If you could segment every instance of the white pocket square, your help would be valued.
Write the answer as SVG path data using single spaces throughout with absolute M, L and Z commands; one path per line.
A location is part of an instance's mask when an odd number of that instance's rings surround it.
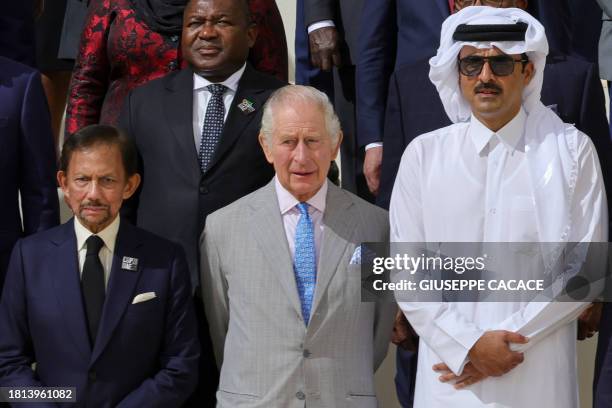
M 135 304 L 151 300 L 152 299 L 156 298 L 156 296 L 155 292 L 145 292 L 147 293 L 142 293 L 135 296 L 131 304 Z
M 361 245 L 360 245 L 356 247 L 350 261 L 351 266 L 352 265 L 361 265 Z

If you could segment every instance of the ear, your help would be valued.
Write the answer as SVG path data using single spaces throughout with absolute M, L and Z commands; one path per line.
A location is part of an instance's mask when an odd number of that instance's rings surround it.
M 269 145 L 268 144 L 266 136 L 261 132 L 260 131 L 258 138 L 261 147 L 266 157 L 266 160 L 271 164 L 273 164 L 273 158 L 271 150 Z
M 56 176 L 57 182 L 61 189 L 65 197 L 69 196 L 68 190 L 67 175 L 65 172 L 61 170 L 57 172 Z
M 122 196 L 124 201 L 130 198 L 135 192 L 139 186 L 141 181 L 141 177 L 137 172 L 129 177 L 128 178 L 126 185 L 124 186 L 124 190 Z
M 249 48 L 252 48 L 255 43 L 256 40 L 258 35 L 258 28 L 256 24 L 252 23 L 251 23 L 247 29 L 247 43 Z
M 333 149 L 332 156 L 332 160 L 334 160 L 336 159 L 343 139 L 343 133 L 341 130 L 338 135 L 338 140 L 336 145 Z
M 525 86 L 527 86 L 535 75 L 535 67 L 532 61 L 529 61 L 526 65 L 524 69 L 523 76 L 524 74 L 524 82 Z

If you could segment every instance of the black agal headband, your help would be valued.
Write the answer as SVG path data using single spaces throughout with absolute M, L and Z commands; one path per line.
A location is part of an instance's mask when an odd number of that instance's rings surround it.
M 514 24 L 501 24 L 479 25 L 474 25 L 462 24 L 457 27 L 453 35 L 453 40 L 458 41 L 476 42 L 485 41 L 489 42 L 496 41 L 524 41 L 528 25 L 522 21 Z

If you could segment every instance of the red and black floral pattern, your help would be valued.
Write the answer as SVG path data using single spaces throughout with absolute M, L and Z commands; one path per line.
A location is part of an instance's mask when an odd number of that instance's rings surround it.
M 128 0 L 92 0 L 84 27 L 79 52 L 71 80 L 65 126 L 66 135 L 70 135 L 85 126 L 97 123 L 116 125 L 125 98 L 130 90 L 151 80 L 161 77 L 174 70 L 180 69 L 184 65 L 180 53 L 180 36 L 168 36 L 152 31 L 137 17 Z M 274 0 L 251 0 L 250 4 L 253 18 L 259 27 L 259 34 L 249 59 L 256 69 L 274 75 L 283 80 L 287 80 L 288 65 L 287 46 L 281 17 Z

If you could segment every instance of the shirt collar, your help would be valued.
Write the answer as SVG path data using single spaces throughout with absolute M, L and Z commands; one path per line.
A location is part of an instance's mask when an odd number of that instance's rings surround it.
M 102 239 L 106 247 L 113 253 L 120 224 L 120 217 L 118 214 L 115 219 L 110 224 L 97 234 L 94 234 L 84 226 L 80 222 L 77 217 L 74 217 L 74 225 L 77 242 L 77 249 L 80 250 L 86 245 L 86 240 L 92 235 L 97 235 Z
M 276 191 L 280 210 L 282 215 L 293 209 L 299 202 L 292 194 L 283 187 L 276 176 L 274 178 Z M 307 202 L 310 206 L 324 214 L 328 185 L 327 178 L 321 187 L 314 196 L 311 197 Z
M 489 129 L 472 114 L 470 124 L 469 131 L 477 152 L 479 155 L 493 137 L 495 137 L 510 150 L 515 150 L 524 133 L 524 131 L 526 120 L 526 114 L 522 106 L 517 115 L 501 129 L 496 132 L 494 132 Z
M 226 80 L 218 83 L 224 85 L 232 91 L 237 92 L 238 84 L 246 68 L 246 61 L 243 66 L 226 79 Z M 209 85 L 214 83 L 204 77 L 194 72 L 194 90 L 205 89 Z

